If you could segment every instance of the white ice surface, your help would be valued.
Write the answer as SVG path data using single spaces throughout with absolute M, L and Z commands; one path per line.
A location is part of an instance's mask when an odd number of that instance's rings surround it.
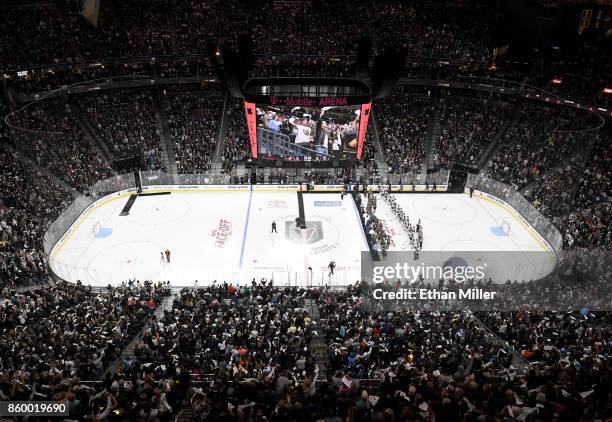
M 296 228 L 294 221 L 299 214 L 297 192 L 191 192 L 187 191 L 155 196 L 139 196 L 127 217 L 119 215 L 128 200 L 127 196 L 109 202 L 93 210 L 64 244 L 56 246 L 51 255 L 51 264 L 56 274 L 70 281 L 79 280 L 85 284 L 98 285 L 116 284 L 131 278 L 142 280 L 169 280 L 175 285 L 193 285 L 197 279 L 199 286 L 222 280 L 244 283 L 255 277 L 271 279 L 280 284 L 345 284 L 357 281 L 360 274 L 360 254 L 367 246 L 352 199 L 347 196 L 341 203 L 339 194 L 304 194 L 305 214 L 309 223 L 318 222 L 316 230 L 297 231 L 291 239 L 286 235 Z M 95 237 L 92 228 L 99 221 L 103 231 L 113 230 L 107 237 Z M 331 259 L 336 262 L 336 273 L 330 279 L 327 267 Z M 159 255 L 167 249 L 171 251 L 171 263 L 165 263 Z M 278 233 L 271 234 L 271 222 L 276 220 Z M 334 202 L 333 206 L 321 206 L 321 201 Z
M 50 262 L 55 273 L 70 281 L 80 280 L 85 284 L 98 285 L 117 284 L 131 278 L 143 280 L 170 280 L 175 286 L 192 285 L 196 279 L 200 285 L 210 284 L 213 280 L 247 284 L 253 277 L 273 279 L 278 284 L 318 285 L 323 283 L 346 284 L 355 282 L 360 276 L 361 252 L 367 250 L 367 245 L 352 198 L 348 195 L 342 201 L 339 194 L 308 193 L 303 195 L 306 219 L 309 226 L 307 230 L 296 230 L 294 221 L 298 214 L 297 192 L 267 192 L 254 190 L 215 192 L 174 191 L 169 195 L 139 196 L 127 217 L 119 215 L 128 199 L 127 195 L 108 202 L 94 209 L 65 242 L 58 244 L 52 252 Z M 542 245 L 505 210 L 480 198 L 470 198 L 466 195 L 404 194 L 395 196 L 414 223 L 420 218 L 424 232 L 424 250 L 435 251 L 467 250 L 542 251 Z M 410 250 L 408 239 L 384 202 L 379 197 L 377 215 L 386 221 L 394 242 L 391 250 Z M 502 219 L 510 223 L 510 236 L 495 236 L 490 227 L 500 226 Z M 113 231 L 106 237 L 95 237 L 92 228 L 99 221 L 103 232 Z M 336 274 L 329 278 L 327 266 L 331 260 L 336 262 Z M 171 250 L 171 263 L 160 260 L 160 252 Z M 271 233 L 271 222 L 276 220 L 278 233 Z
M 475 195 L 471 198 L 466 194 L 395 194 L 396 202 L 408 216 L 412 225 L 416 225 L 419 219 L 423 230 L 423 251 L 435 251 L 452 252 L 457 251 L 474 252 L 473 257 L 479 256 L 477 252 L 487 251 L 496 251 L 489 264 L 502 269 L 498 272 L 490 272 L 493 278 L 504 278 L 509 274 L 527 279 L 548 274 L 554 261 L 554 256 L 548 244 L 542 240 L 535 230 L 526 224 L 506 208 L 491 200 Z M 391 238 L 390 251 L 400 251 L 413 250 L 407 233 L 393 213 L 389 205 L 379 195 L 377 203 L 376 215 L 383 221 Z M 509 226 L 509 235 L 501 235 L 500 230 L 503 221 Z M 459 254 L 464 257 L 469 254 Z

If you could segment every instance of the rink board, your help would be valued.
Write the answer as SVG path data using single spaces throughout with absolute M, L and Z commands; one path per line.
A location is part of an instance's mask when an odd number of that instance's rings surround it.
M 118 192 L 101 199 L 89 206 L 54 247 L 48 260 L 55 274 L 69 281 L 100 286 L 120 283 L 128 279 L 151 280 L 170 280 L 174 286 L 201 285 L 224 281 L 245 284 L 254 277 L 272 279 L 278 284 L 305 285 L 333 284 L 342 286 L 360 279 L 361 252 L 368 249 L 354 201 L 347 195 L 342 201 L 338 193 L 305 193 L 303 197 L 307 226 L 306 230 L 296 229 L 294 220 L 298 215 L 297 185 L 268 185 L 252 186 L 238 185 L 234 186 L 159 186 L 146 188 L 147 193 L 171 192 L 167 195 L 138 197 L 127 217 L 119 215 L 133 191 Z M 474 199 L 464 194 L 420 194 L 396 194 L 400 204 L 413 219 L 421 219 L 424 230 L 424 250 L 489 250 L 512 251 L 547 250 L 548 246 L 532 227 L 519 224 L 520 216 L 509 206 L 503 206 L 478 195 Z M 399 225 L 379 197 L 377 213 L 394 233 L 392 250 L 410 250 Z M 512 235 L 505 237 L 497 236 L 490 230 L 502 221 L 510 221 Z M 335 274 L 330 277 L 327 266 L 332 259 L 336 264 Z M 160 254 L 166 250 L 171 250 L 170 264 L 164 261 Z M 277 222 L 277 233 L 271 233 L 271 221 Z

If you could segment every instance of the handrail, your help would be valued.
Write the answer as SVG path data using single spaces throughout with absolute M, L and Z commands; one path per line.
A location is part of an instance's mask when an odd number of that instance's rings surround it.
M 400 78 L 397 85 L 422 86 L 428 86 L 442 88 L 451 88 L 465 89 L 477 91 L 494 92 L 504 95 L 513 96 L 519 96 L 529 100 L 538 101 L 554 105 L 570 107 L 587 111 L 599 116 L 600 120 L 599 125 L 588 130 L 597 130 L 605 124 L 604 116 L 608 117 L 612 116 L 612 109 L 608 109 L 591 104 L 586 104 L 579 101 L 564 98 L 541 88 L 504 79 L 461 75 L 457 75 L 457 79 L 433 79 L 411 78 Z
M 517 362 L 520 362 L 521 366 L 527 367 L 531 369 L 534 366 L 526 359 L 515 349 L 508 344 L 508 342 L 502 339 L 497 335 L 471 311 L 467 311 L 469 317 L 476 321 L 480 327 L 484 329 L 495 341 L 497 343 L 505 349 L 509 350 L 513 355 Z
M 202 61 L 210 64 L 207 54 L 162 54 L 158 55 L 132 56 L 123 56 L 100 58 L 89 58 L 73 61 L 65 61 L 57 63 L 40 64 L 32 66 L 25 66 L 8 68 L 3 70 L 4 74 L 25 71 L 50 70 L 73 66 L 73 67 L 99 65 L 125 64 L 134 63 L 150 63 L 176 61 Z
M 132 76 L 118 76 L 102 78 L 80 82 L 58 88 L 31 94 L 20 94 L 17 100 L 20 103 L 28 102 L 52 97 L 67 94 L 85 93 L 96 91 L 123 88 L 144 88 L 161 85 L 194 84 L 205 82 L 215 83 L 218 82 L 216 78 L 208 78 L 204 76 L 157 77 L 144 76 L 140 75 L 134 75 Z

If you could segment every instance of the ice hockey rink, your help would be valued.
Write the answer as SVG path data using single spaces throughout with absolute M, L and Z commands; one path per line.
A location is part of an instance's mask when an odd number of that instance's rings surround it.
M 138 196 L 126 217 L 120 215 L 129 198 L 130 193 L 118 193 L 98 201 L 81 215 L 50 253 L 50 265 L 55 273 L 66 280 L 101 286 L 120 283 L 129 279 L 148 280 L 169 280 L 175 286 L 203 285 L 225 281 L 241 284 L 248 283 L 252 278 L 273 280 L 277 284 L 304 285 L 345 285 L 357 281 L 361 274 L 361 252 L 368 250 L 366 238 L 360 223 L 357 209 L 351 196 L 340 197 L 340 193 L 304 193 L 302 197 L 307 225 L 305 230 L 296 229 L 295 219 L 299 214 L 298 192 L 273 186 L 245 187 L 234 190 L 224 187 L 202 190 L 165 189 L 166 195 Z M 483 198 L 471 198 L 465 194 L 405 194 L 396 195 L 398 202 L 416 223 L 420 218 L 424 233 L 423 250 L 543 251 L 548 246 L 509 210 Z M 385 203 L 379 198 L 376 215 L 384 220 L 393 242 L 390 250 L 411 250 L 408 237 Z M 509 235 L 500 234 L 501 221 L 509 222 Z M 336 264 L 335 274 L 330 277 L 328 267 L 332 259 Z M 169 264 L 160 255 L 167 250 L 171 252 Z M 277 226 L 277 233 L 270 232 L 273 220 Z

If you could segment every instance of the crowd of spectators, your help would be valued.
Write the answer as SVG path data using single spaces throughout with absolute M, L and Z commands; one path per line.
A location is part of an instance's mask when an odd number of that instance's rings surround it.
M 604 144 L 598 141 L 601 137 L 589 132 L 584 133 L 571 133 L 566 136 L 571 140 L 575 147 L 571 154 L 561 158 L 560 163 L 542 174 L 537 175 L 531 185 L 523 191 L 523 196 L 545 215 L 551 217 L 557 217 L 589 205 L 589 200 L 601 198 L 605 203 L 606 197 L 606 191 L 599 192 L 593 191 L 598 188 L 597 181 L 605 185 L 605 179 L 610 179 L 605 171 L 599 167 L 603 164 L 597 151 Z M 595 143 L 597 146 L 594 151 L 592 147 Z M 591 173 L 596 176 L 592 179 Z
M 237 48 L 239 34 L 252 34 L 265 18 L 265 14 L 260 12 L 265 7 L 266 1 L 256 0 L 247 4 L 239 0 L 212 0 L 204 2 L 197 0 L 191 0 L 178 3 L 176 9 L 166 9 L 164 13 L 173 12 L 173 22 L 176 39 L 175 43 L 177 52 L 188 54 L 206 53 L 206 42 L 212 41 L 219 46 Z M 252 13 L 255 9 L 259 13 Z
M 361 282 L 342 291 L 273 286 L 271 280 L 238 287 L 225 283 L 182 291 L 175 296 L 171 309 L 152 315 L 170 290 L 169 285 L 132 282 L 96 293 L 78 284 L 52 284 L 21 292 L 3 289 L 0 305 L 0 327 L 5 333 L 0 341 L 0 396 L 4 400 L 66 400 L 72 420 L 171 420 L 189 408 L 191 420 L 260 420 L 281 421 L 344 420 L 350 421 L 429 420 L 461 421 L 466 420 L 589 420 L 610 417 L 609 365 L 612 342 L 609 312 L 492 311 L 472 313 L 464 309 L 441 311 L 384 305 L 370 300 L 371 286 Z M 120 364 L 111 374 L 106 371 L 121 357 Z M 326 352 L 319 348 L 320 340 L 329 345 Z M 125 354 L 125 347 L 135 338 L 134 346 Z M 312 312 L 317 305 L 321 319 Z
M 247 34 L 252 40 L 254 53 L 316 55 L 356 55 L 359 41 L 365 36 L 374 35 L 374 43 L 379 43 L 381 48 L 391 45 L 408 47 L 410 54 L 481 60 L 486 57 L 489 39 L 490 13 L 482 8 L 465 5 L 416 3 L 407 7 L 396 1 L 375 2 L 370 11 L 368 5 L 357 5 L 344 0 L 319 5 L 307 2 L 273 2 L 257 1 L 249 6 L 259 9 L 256 14 L 241 1 L 180 2 L 167 7 L 140 0 L 128 3 L 112 0 L 100 4 L 97 26 L 59 6 L 49 4 L 6 8 L 7 14 L 0 34 L 6 66 L 40 65 L 84 59 L 97 59 L 112 57 L 206 53 L 206 41 L 234 47 L 238 45 L 238 34 Z M 479 25 L 472 25 L 475 15 L 479 20 Z M 374 16 L 374 23 L 370 25 L 368 16 Z M 28 44 L 23 48 L 18 48 L 25 39 Z M 52 48 L 42 49 L 50 43 Z
M 116 384 L 99 383 L 108 367 L 121 356 L 123 350 L 151 319 L 154 311 L 164 297 L 171 293 L 167 283 L 131 283 L 121 287 L 109 288 L 98 293 L 82 286 L 62 282 L 43 286 L 20 292 L 8 289 L 3 289 L 0 306 L 0 327 L 3 333 L 0 343 L 0 396 L 4 400 L 65 400 L 72 418 L 82 420 L 114 420 L 111 411 L 116 415 L 132 411 L 135 416 L 143 409 L 150 410 L 144 397 L 154 401 L 153 392 L 147 388 L 142 380 L 133 386 L 134 396 L 120 395 Z
M 84 133 L 77 124 L 70 106 L 64 97 L 55 97 L 50 99 L 44 99 L 15 110 L 7 117 L 9 125 L 6 129 L 13 145 L 24 154 L 28 156 L 38 165 L 47 169 L 57 176 L 65 180 L 76 189 L 82 191 L 98 181 L 107 178 L 112 172 L 110 164 L 95 147 L 92 140 Z
M 366 15 L 359 4 L 352 3 L 345 0 L 325 3 L 324 7 L 317 8 L 313 3 L 307 2 L 292 3 L 284 2 L 265 3 L 262 13 L 267 19 L 260 24 L 253 27 L 252 34 L 255 42 L 254 49 L 256 53 L 324 55 L 355 54 L 360 37 L 368 33 Z
M 443 77 L 444 71 L 464 75 L 476 73 L 521 80 L 528 76 L 527 83 L 567 98 L 591 102 L 607 108 L 611 96 L 603 91 L 610 86 L 609 42 L 607 37 L 581 37 L 572 45 L 555 46 L 541 51 L 528 68 L 517 74 L 510 66 L 489 66 L 499 34 L 501 9 L 499 2 L 433 2 L 419 1 L 408 4 L 397 0 L 377 0 L 367 5 L 356 5 L 345 0 L 325 3 L 255 1 L 247 5 L 239 0 L 186 1 L 163 5 L 140 0 L 129 2 L 110 0 L 100 4 L 96 27 L 65 5 L 45 2 L 29 2 L 19 5 L 3 3 L 0 30 L 0 67 L 5 71 L 37 66 L 125 57 L 161 57 L 165 55 L 207 55 L 207 43 L 251 51 L 259 56 L 252 67 L 252 74 L 262 76 L 348 76 L 354 72 L 354 62 L 362 40 L 362 47 L 371 46 L 370 51 L 381 52 L 388 48 L 403 47 L 411 58 L 439 58 L 447 62 L 432 61 L 420 68 L 435 77 Z M 109 66 L 103 73 L 116 76 L 127 73 L 121 66 Z M 66 80 L 89 78 L 75 69 Z M 35 73 L 48 84 L 55 76 L 41 73 Z M 34 86 L 39 84 L 29 77 L 18 84 Z M 405 72 L 411 73 L 409 63 Z M 282 55 L 295 55 L 291 59 Z
M 63 5 L 43 2 L 30 2 L 26 5 L 2 4 L 3 19 L 0 26 L 0 65 L 4 71 L 62 63 L 77 63 L 70 72 L 40 69 L 22 77 L 11 76 L 11 83 L 26 91 L 104 76 L 156 74 L 212 74 L 211 66 L 197 66 L 162 56 L 198 54 L 206 62 L 207 43 L 245 49 L 258 55 L 250 70 L 252 76 L 353 76 L 360 41 L 374 48 L 370 51 L 379 52 L 391 47 L 404 47 L 410 57 L 404 73 L 413 74 L 412 67 L 422 58 L 443 58 L 447 61 L 424 61 L 416 67 L 418 74 L 412 77 L 442 78 L 475 74 L 523 80 L 527 76 L 527 83 L 567 98 L 594 103 L 608 108 L 611 96 L 603 91 L 610 86 L 609 44 L 606 37 L 580 37 L 573 46 L 556 47 L 541 51 L 528 68 L 517 73 L 511 66 L 489 66 L 498 29 L 499 2 L 413 2 L 409 4 L 395 0 L 378 0 L 369 5 L 356 5 L 343 0 L 329 3 L 255 1 L 247 6 L 240 0 L 175 2 L 170 5 L 151 4 L 143 0 L 128 3 L 118 0 L 101 3 L 96 27 Z M 111 57 L 157 57 L 147 65 L 120 65 L 95 63 Z M 159 63 L 165 63 L 162 70 L 141 68 L 159 67 Z M 84 66 L 80 64 L 84 59 L 90 62 Z
M 190 173 L 202 173 L 210 169 L 217 142 L 219 110 L 223 107 L 223 97 L 214 93 L 210 95 L 174 95 L 165 97 L 165 104 L 170 132 L 170 139 L 174 146 L 178 174 Z
M 319 305 L 325 325 L 321 327 L 329 344 L 331 364 L 338 382 L 340 397 L 353 399 L 349 402 L 339 401 L 337 409 L 356 416 L 352 420 L 429 420 L 461 421 L 466 420 L 588 420 L 609 417 L 610 392 L 608 379 L 611 338 L 609 313 L 589 314 L 534 311 L 492 312 L 439 311 L 406 309 L 399 305 L 389 308 L 368 300 L 368 287 L 362 284 L 344 292 L 323 292 L 319 298 Z M 381 380 L 377 391 L 367 390 L 358 383 L 361 378 Z
M 395 173 L 402 173 L 419 172 L 424 156 L 424 147 L 425 139 L 431 127 L 432 107 L 427 100 L 396 94 L 377 105 L 376 116 L 379 124 L 378 131 L 381 144 L 384 150 L 386 161 L 389 167 L 389 171 Z
M 439 114 L 441 131 L 440 136 L 435 143 L 434 156 L 434 162 L 441 167 L 448 168 L 451 163 L 456 162 L 472 166 L 476 166 L 481 155 L 486 148 L 493 140 L 500 129 L 505 118 L 505 109 L 503 104 L 494 102 L 482 101 L 458 101 L 450 96 L 440 101 Z
M 66 23 L 66 18 L 62 11 L 52 5 L 45 5 L 41 6 L 1 9 L 2 17 L 0 23 L 0 70 L 47 64 L 60 63 L 77 60 L 78 54 L 76 46 L 72 41 L 70 30 Z
M 226 117 L 226 134 L 223 149 L 223 167 L 224 171 L 229 172 L 239 163 L 250 157 L 251 153 L 248 134 L 245 122 L 245 115 L 243 102 L 236 100 L 231 100 L 232 102 L 228 109 Z
M 0 176 L 0 287 L 11 286 L 19 286 L 46 281 L 48 270 L 42 240 L 46 229 L 69 203 L 71 198 L 64 188 L 56 184 L 47 176 L 25 167 L 18 158 L 16 153 L 0 144 L 0 161 L 2 165 L 2 172 Z
M 544 405 L 553 406 L 551 410 L 560 415 L 571 415 L 578 420 L 588 420 L 600 417 L 609 417 L 610 390 L 608 381 L 610 360 L 611 316 L 610 312 L 565 312 L 535 311 L 497 312 L 478 313 L 478 317 L 486 326 L 520 353 L 535 369 L 527 379 L 529 390 L 536 392 L 536 400 Z
M 249 77 L 323 77 L 354 78 L 356 70 L 356 65 L 350 57 L 344 56 L 301 57 L 289 58 L 280 56 L 269 58 L 258 58 L 249 72 Z
M 537 175 L 551 169 L 564 158 L 568 157 L 581 137 L 577 135 L 578 132 L 596 128 L 600 121 L 589 112 L 567 107 L 555 107 L 532 102 L 524 102 L 521 106 L 520 120 L 510 127 L 499 142 L 496 154 L 489 164 L 488 174 L 495 179 L 508 184 L 516 189 L 520 189 L 532 182 Z
M 561 186 L 565 188 L 571 184 L 577 184 L 569 211 L 555 218 L 554 221 L 564 235 L 565 245 L 568 248 L 583 250 L 595 249 L 608 250 L 612 247 L 612 172 L 609 137 L 610 127 L 605 127 L 589 156 L 584 171 L 573 170 L 569 172 L 571 174 Z
M 117 57 L 180 54 L 206 54 L 206 41 L 237 48 L 238 34 L 245 33 L 253 40 L 253 50 L 257 53 L 284 53 L 317 55 L 321 53 L 339 55 L 354 55 L 361 36 L 369 32 L 365 10 L 346 1 L 330 3 L 320 11 L 310 3 L 257 2 L 250 6 L 260 8 L 257 14 L 240 1 L 180 2 L 169 7 L 140 0 L 128 3 L 117 0 L 111 0 L 100 4 L 97 26 L 92 25 L 83 18 L 53 4 L 43 4 L 20 7 L 7 7 L 0 28 L 1 62 L 4 70 L 28 66 Z M 346 14 L 352 7 L 353 13 Z
M 578 180 L 577 192 L 573 202 L 573 206 L 578 209 L 584 209 L 601 204 L 612 202 L 612 147 L 611 142 L 612 128 L 607 124 L 602 130 L 596 140 L 592 151 L 589 155 L 585 168 Z
M 469 61 L 486 61 L 491 53 L 489 44 L 496 12 L 494 6 L 474 5 L 469 5 L 463 2 L 457 4 L 420 2 L 407 3 L 399 1 L 380 0 L 376 2 L 373 7 L 374 18 L 373 27 L 377 35 L 377 45 L 379 49 L 392 46 L 405 48 L 409 56 L 436 57 L 450 59 L 459 59 Z
M 360 165 L 367 169 L 370 174 L 375 175 L 378 173 L 378 165 L 379 161 L 375 144 L 375 140 L 369 131 L 366 135 L 366 140 L 365 140 L 360 161 Z
M 572 210 L 573 199 L 576 193 L 576 180 L 579 178 L 581 169 L 584 167 L 580 165 L 580 159 L 575 159 L 557 167 L 538 177 L 531 189 L 524 192 L 524 197 L 530 201 L 534 207 L 547 216 L 555 216 L 562 215 Z
M 193 290 L 183 289 L 175 299 L 171 310 L 164 312 L 164 316 L 150 323 L 134 349 L 133 355 L 124 359 L 124 367 L 116 376 L 116 380 L 136 382 L 147 378 L 158 380 L 180 378 L 182 382 L 174 384 L 192 406 L 195 420 L 264 420 L 282 415 L 309 421 L 313 411 L 305 408 L 313 399 L 317 385 L 317 371 L 310 345 L 311 339 L 317 335 L 315 324 L 304 306 L 308 291 L 296 288 L 278 288 L 264 282 L 258 286 L 254 281 L 252 286 L 244 286 L 239 289 L 226 283 Z
M 174 27 L 172 23 L 172 14 L 168 14 L 166 8 L 161 4 L 155 4 L 142 0 L 138 0 L 127 3 L 120 0 L 111 0 L 100 3 L 98 26 L 95 27 L 79 17 L 74 17 L 71 21 L 71 29 L 83 58 L 97 59 L 110 56 L 148 56 L 169 54 L 176 51 L 175 44 Z
M 610 107 L 610 95 L 603 92 L 604 88 L 611 88 L 612 80 L 609 73 L 612 68 L 612 60 L 610 56 L 609 39 L 601 40 L 581 40 L 570 49 L 566 48 L 554 48 L 549 51 L 545 51 L 536 61 L 527 81 L 528 84 L 538 87 L 566 99 L 571 99 L 577 101 L 584 101 L 604 107 Z
M 567 249 L 580 250 L 600 250 L 609 251 L 612 246 L 612 204 L 609 202 L 595 205 L 587 209 L 573 211 L 554 220 L 564 238 L 564 245 Z
M 112 153 L 117 159 L 135 156 L 142 161 L 143 169 L 158 170 L 164 168 L 164 163 L 159 130 L 158 116 L 153 107 L 155 93 L 150 90 L 130 90 L 120 89 L 105 91 L 98 95 L 87 95 L 82 98 L 82 107 Z

